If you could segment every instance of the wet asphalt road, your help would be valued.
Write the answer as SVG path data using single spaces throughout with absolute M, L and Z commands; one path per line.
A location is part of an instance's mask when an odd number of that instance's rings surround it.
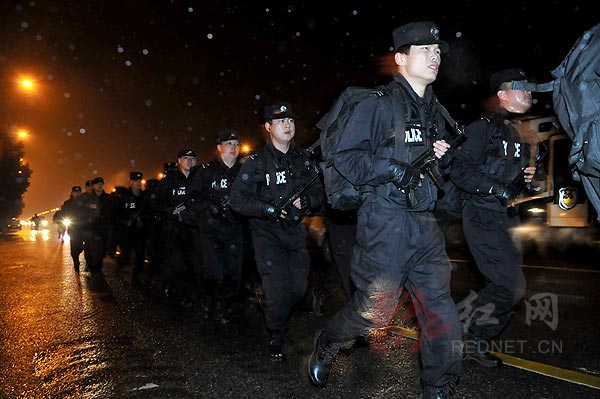
M 106 259 L 102 275 L 75 274 L 68 252 L 68 243 L 61 244 L 51 233 L 49 240 L 30 241 L 27 230 L 0 241 L 0 398 L 420 398 L 418 347 L 414 340 L 381 332 L 374 335 L 371 345 L 363 344 L 338 356 L 327 386 L 322 389 L 311 387 L 305 371 L 314 331 L 326 323 L 328 315 L 344 302 L 341 295 L 330 298 L 325 307 L 326 316 L 318 317 L 305 306 L 298 307 L 290 321 L 286 347 L 288 362 L 271 363 L 266 354 L 267 335 L 259 308 L 250 301 L 243 302 L 239 321 L 226 326 L 201 320 L 195 310 L 170 301 L 146 286 L 132 286 L 127 270 L 118 271 L 110 260 Z M 570 251 L 548 252 L 539 257 L 539 248 L 526 255 L 525 271 L 528 282 L 526 300 L 537 294 L 549 293 L 557 295 L 558 322 L 554 330 L 543 320 L 528 320 L 525 300 L 518 308 L 509 326 L 498 341 L 513 356 L 600 377 L 600 351 L 598 337 L 600 319 L 598 291 L 600 276 L 597 260 L 600 250 L 588 246 Z M 456 398 L 513 398 L 517 399 L 566 398 L 600 398 L 600 390 L 508 366 L 495 370 L 483 369 L 467 361 Z M 452 250 L 451 254 L 456 267 L 453 277 L 453 293 L 458 301 L 479 283 L 468 257 L 462 251 Z M 412 320 L 399 311 L 394 324 L 413 327 Z

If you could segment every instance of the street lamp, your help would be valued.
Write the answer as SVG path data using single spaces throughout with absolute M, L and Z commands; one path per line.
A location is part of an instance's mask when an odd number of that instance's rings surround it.
M 31 78 L 26 76 L 20 76 L 17 80 L 17 84 L 20 90 L 28 94 L 33 94 L 36 90 L 37 85 L 35 81 Z

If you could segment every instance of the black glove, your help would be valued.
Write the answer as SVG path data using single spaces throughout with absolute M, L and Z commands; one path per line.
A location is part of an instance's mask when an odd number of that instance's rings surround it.
M 420 185 L 422 180 L 420 171 L 413 168 L 409 165 L 401 163 L 394 161 L 393 160 L 389 167 L 390 177 L 391 182 L 395 185 L 398 189 L 403 190 L 407 188 L 414 190 Z
M 279 221 L 282 210 L 281 208 L 274 205 L 266 205 L 263 209 L 263 216 L 267 219 L 274 222 Z
M 518 194 L 518 191 L 513 185 L 497 184 L 492 186 L 491 193 L 497 198 L 498 198 L 503 205 L 506 206 L 512 203 L 516 198 Z
M 300 209 L 303 211 L 308 211 L 310 207 L 310 200 L 308 196 L 304 196 L 300 198 Z

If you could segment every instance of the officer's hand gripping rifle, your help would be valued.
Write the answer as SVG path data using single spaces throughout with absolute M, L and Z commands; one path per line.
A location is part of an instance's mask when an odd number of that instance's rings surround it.
M 522 168 L 518 175 L 516 176 L 508 186 L 512 195 L 507 199 L 500 202 L 507 207 L 511 207 L 523 201 L 522 196 L 528 192 L 530 192 L 534 189 L 534 185 L 530 182 L 525 181 L 525 168 Z M 536 167 L 536 171 L 534 175 L 538 175 L 542 165 L 542 162 L 548 153 L 548 146 L 543 140 L 537 143 L 536 155 L 532 160 L 533 162 L 529 164 Z
M 174 207 L 172 210 L 171 214 L 175 216 L 177 216 L 177 218 L 179 222 L 183 222 L 183 218 L 182 215 L 186 210 L 185 202 L 182 202 Z
M 310 187 L 319 177 L 319 170 L 315 165 L 314 171 L 314 175 L 305 183 L 298 186 L 292 191 L 284 198 L 276 204 L 276 208 L 284 210 L 290 215 L 293 204 L 296 199 L 301 198 L 303 195 Z M 281 226 L 286 230 L 290 225 L 290 221 L 286 216 L 286 219 L 280 219 Z
M 437 166 L 437 157 L 434 148 L 432 148 L 425 152 L 410 164 L 412 168 L 419 171 L 423 175 L 428 175 L 439 190 L 443 187 L 444 181 L 442 176 Z M 457 133 L 449 143 L 451 149 L 454 148 L 464 140 L 466 136 L 463 129 L 456 124 L 453 127 L 456 133 Z M 406 195 L 408 207 L 413 208 L 418 205 L 413 191 L 408 187 L 404 190 Z

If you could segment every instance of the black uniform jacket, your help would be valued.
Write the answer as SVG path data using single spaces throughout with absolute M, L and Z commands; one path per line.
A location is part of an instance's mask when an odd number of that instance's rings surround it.
M 307 183 L 316 173 L 316 164 L 303 149 L 293 141 L 285 154 L 275 148 L 269 141 L 265 146 L 243 160 L 240 171 L 232 186 L 230 204 L 233 210 L 241 214 L 253 218 L 249 220 L 251 228 L 257 227 L 272 228 L 278 223 L 262 219 L 265 207 L 269 205 L 276 205 L 285 198 L 295 189 L 299 186 Z M 318 211 L 321 207 L 324 196 L 323 186 L 320 179 L 316 179 L 304 193 L 310 200 L 310 211 Z
M 109 206 L 110 195 L 103 191 L 100 195 L 96 195 L 93 191 L 90 193 L 83 193 L 77 200 L 78 207 L 77 212 L 76 221 L 84 230 L 93 231 L 103 236 L 107 236 L 111 226 L 110 205 Z
M 407 209 L 406 194 L 397 189 L 390 181 L 389 165 L 395 157 L 394 109 L 390 92 L 394 86 L 399 86 L 404 98 L 406 112 L 404 116 L 405 128 L 400 139 L 397 160 L 406 164 L 411 164 L 413 160 L 426 151 L 431 149 L 434 141 L 444 139 L 449 142 L 450 137 L 445 127 L 445 121 L 435 105 L 432 87 L 427 87 L 424 98 L 419 97 L 401 74 L 395 74 L 393 82 L 387 85 L 389 94 L 378 97 L 369 97 L 357 105 L 343 132 L 344 138 L 340 143 L 334 157 L 334 165 L 342 175 L 352 183 L 359 186 L 371 186 L 375 188 L 375 194 L 387 205 Z M 437 189 L 428 176 L 426 176 L 421 187 L 415 190 L 415 195 L 418 205 L 412 211 L 432 210 L 437 198 Z
M 471 123 L 466 129 L 466 139 L 456 150 L 451 173 L 452 180 L 460 189 L 470 194 L 469 198 L 477 207 L 500 212 L 506 212 L 506 208 L 491 192 L 492 186 L 499 184 L 511 184 L 521 173 L 523 168 L 527 167 L 531 156 L 529 143 L 521 138 L 515 125 L 518 121 L 511 121 L 512 114 L 508 113 L 504 108 L 500 108 L 494 114 L 479 119 Z
M 141 191 L 139 195 L 135 195 L 130 187 L 128 189 L 116 191 L 111 194 L 111 205 L 112 219 L 116 227 L 121 228 L 141 228 L 145 226 L 144 202 L 145 192 Z
M 152 204 L 155 216 L 164 222 L 175 223 L 181 223 L 191 226 L 197 226 L 198 222 L 197 214 L 194 209 L 193 203 L 195 200 L 190 194 L 191 183 L 199 169 L 199 166 L 193 167 L 187 177 L 179 170 L 171 172 L 158 183 L 153 193 Z
M 242 224 L 242 218 L 237 214 L 232 212 L 229 205 L 231 188 L 236 177 L 242 165 L 238 161 L 230 168 L 223 162 L 221 158 L 216 158 L 202 166 L 192 184 L 191 190 L 192 196 L 196 197 L 195 207 L 200 214 L 201 223 L 210 226 L 233 223 L 238 224 Z

